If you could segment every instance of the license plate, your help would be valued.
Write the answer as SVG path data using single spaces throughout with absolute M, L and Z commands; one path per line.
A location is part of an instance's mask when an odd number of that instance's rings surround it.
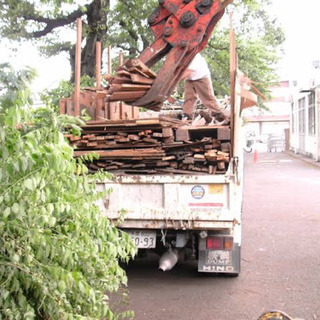
M 136 247 L 139 248 L 143 249 L 150 248 L 155 248 L 156 246 L 156 232 L 154 231 L 139 231 L 135 230 L 133 231 L 131 230 L 126 232 L 131 236 Z

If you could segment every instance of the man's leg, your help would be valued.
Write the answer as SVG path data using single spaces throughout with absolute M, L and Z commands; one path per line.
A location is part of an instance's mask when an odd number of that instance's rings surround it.
M 187 80 L 185 81 L 184 90 L 184 98 L 185 98 L 183 106 L 183 112 L 192 118 L 192 115 L 197 98 L 197 93 L 194 85 L 194 81 Z
M 196 91 L 204 106 L 213 112 L 213 116 L 219 121 L 223 121 L 226 117 L 226 116 L 222 111 L 219 106 L 219 104 L 214 94 L 212 86 L 211 79 L 208 77 L 194 81 L 194 86 Z

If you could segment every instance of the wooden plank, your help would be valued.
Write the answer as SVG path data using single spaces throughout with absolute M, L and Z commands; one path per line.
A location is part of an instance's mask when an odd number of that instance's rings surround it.
M 218 164 L 218 169 L 221 170 L 225 170 L 225 162 L 223 161 L 219 161 Z
M 149 125 L 158 124 L 160 123 L 160 119 L 156 118 L 152 119 L 143 119 L 139 120 L 141 119 L 135 121 L 136 124 L 139 125 Z M 152 133 L 152 131 L 148 132 L 151 133 Z
M 228 142 L 224 143 L 221 143 L 221 150 L 224 152 L 230 153 L 231 149 L 231 144 Z
M 176 134 L 175 139 L 177 141 L 186 141 L 190 140 L 190 137 L 189 130 L 184 128 L 180 128 L 176 130 Z
M 132 82 L 133 81 L 129 78 L 125 77 L 113 77 L 112 81 L 112 85 L 119 84 L 131 84 Z
M 148 78 L 150 77 L 146 77 L 140 74 L 131 73 L 130 76 L 133 83 L 147 84 L 152 85 L 154 81 L 155 80 Z
M 143 138 L 142 141 L 149 143 L 157 144 L 159 141 L 157 139 L 147 138 Z
M 87 145 L 87 147 L 94 147 L 98 145 L 98 143 L 96 142 L 88 142 Z
M 129 68 L 136 67 L 140 69 L 149 76 L 153 78 L 156 78 L 157 75 L 142 62 L 141 60 L 137 59 L 129 59 L 125 64 L 127 68 Z
M 230 140 L 231 138 L 230 128 L 228 127 L 221 127 L 223 128 L 219 128 L 217 134 L 217 139 L 220 140 Z
M 163 134 L 158 132 L 155 132 L 151 135 L 154 137 L 158 138 L 162 138 L 163 136 Z
M 61 98 L 59 102 L 59 113 L 61 114 L 65 114 L 66 112 L 66 103 L 67 99 L 65 98 Z
M 209 174 L 215 174 L 217 169 L 217 166 L 215 165 L 209 165 Z
M 146 91 L 152 87 L 149 85 L 132 84 L 128 84 L 124 83 L 122 84 L 112 84 L 111 88 L 109 90 L 109 94 L 112 94 L 113 92 L 124 91 Z
M 201 160 L 205 160 L 205 156 L 202 154 L 195 154 L 194 157 L 194 159 Z
M 118 72 L 117 70 L 117 75 L 124 76 L 122 77 L 127 77 L 131 79 L 130 74 L 131 73 L 125 70 L 119 70 Z
M 73 141 L 77 141 L 81 140 L 81 137 L 79 136 L 72 136 L 68 138 L 70 139 L 69 140 L 73 142 Z
M 128 137 L 130 140 L 135 141 L 139 141 L 140 140 L 140 136 L 135 134 L 129 134 Z
M 173 129 L 171 128 L 163 128 L 162 130 L 162 134 L 164 138 L 170 138 L 174 136 Z
M 112 102 L 115 101 L 121 101 L 119 100 L 126 101 L 132 101 L 136 100 L 141 97 L 145 94 L 145 91 L 131 91 L 125 92 L 127 91 L 123 91 L 121 92 L 115 92 L 110 95 L 112 96 L 107 96 L 107 100 Z
M 184 164 L 194 164 L 195 160 L 193 157 L 186 157 L 183 161 Z
M 136 67 L 130 67 L 132 68 L 128 68 L 128 70 L 132 76 L 132 74 L 137 74 L 145 78 L 146 79 L 150 79 L 152 82 L 153 84 L 154 80 L 155 79 L 151 79 L 149 75 L 144 72 L 143 70 Z
M 165 154 L 164 152 L 154 148 L 150 148 L 146 149 L 134 150 L 127 149 L 129 150 L 120 150 L 100 151 L 89 152 L 87 151 L 75 151 L 74 154 L 76 157 L 91 153 L 95 153 L 99 154 L 101 158 L 106 157 L 104 158 L 113 157 L 137 157 L 135 156 L 144 157 L 161 156 L 161 158 L 166 155 Z
M 163 157 L 162 160 L 163 161 L 167 161 L 174 160 L 177 158 L 174 156 L 165 156 L 167 157 Z

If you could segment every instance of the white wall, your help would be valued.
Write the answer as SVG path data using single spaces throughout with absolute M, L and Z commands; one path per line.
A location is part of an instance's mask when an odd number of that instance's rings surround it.
M 315 89 L 316 97 L 316 104 L 315 111 L 316 115 L 315 119 L 316 125 L 316 134 L 314 135 L 309 133 L 309 114 L 308 110 L 309 102 L 309 96 L 310 92 L 296 94 L 294 98 L 294 106 L 293 113 L 291 109 L 290 136 L 290 149 L 296 153 L 304 154 L 315 160 L 320 161 L 320 145 L 319 141 L 320 135 L 320 130 L 319 126 L 320 120 L 320 89 L 319 87 Z M 305 133 L 304 135 L 299 132 L 299 100 L 305 97 L 304 119 L 305 117 Z M 294 133 L 293 130 L 293 125 L 294 127 Z

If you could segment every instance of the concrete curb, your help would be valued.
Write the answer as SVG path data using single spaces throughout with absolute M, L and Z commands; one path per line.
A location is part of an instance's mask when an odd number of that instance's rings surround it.
M 298 159 L 306 162 L 318 168 L 320 168 L 320 163 L 315 161 L 315 160 L 309 158 L 300 154 L 295 154 L 294 152 L 290 151 L 283 151 L 290 156 L 291 156 Z

